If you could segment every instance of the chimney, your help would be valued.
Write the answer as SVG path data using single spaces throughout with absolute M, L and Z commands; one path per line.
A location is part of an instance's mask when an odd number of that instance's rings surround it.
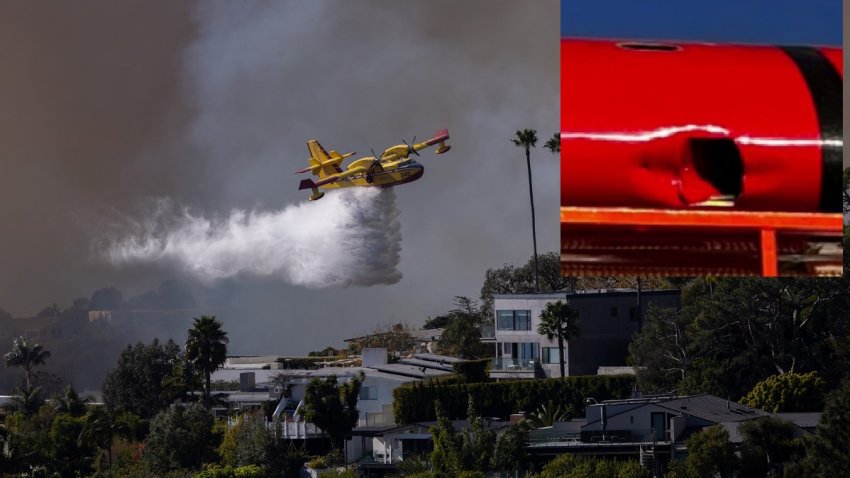
M 387 352 L 386 348 L 364 348 L 362 351 L 362 367 L 368 367 L 387 365 Z

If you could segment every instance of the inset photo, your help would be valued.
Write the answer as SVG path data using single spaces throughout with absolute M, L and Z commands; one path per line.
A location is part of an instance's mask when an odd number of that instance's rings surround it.
M 800 14 L 800 24 L 780 29 L 768 8 L 735 9 L 732 23 L 729 16 L 734 6 L 676 5 L 674 15 L 656 5 L 638 8 L 628 1 L 606 2 L 604 8 L 590 1 L 562 1 L 561 78 L 561 266 L 563 275 L 644 275 L 839 276 L 843 274 L 842 205 L 847 196 L 843 183 L 842 28 L 840 15 L 815 25 L 815 15 Z

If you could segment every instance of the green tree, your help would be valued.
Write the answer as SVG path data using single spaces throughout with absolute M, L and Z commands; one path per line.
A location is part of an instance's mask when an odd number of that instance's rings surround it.
M 559 132 L 555 132 L 551 138 L 545 143 L 544 147 L 548 149 L 551 153 L 555 154 L 560 153 L 561 149 L 561 144 Z
M 472 395 L 469 396 L 467 411 L 467 418 L 469 426 L 462 434 L 461 440 L 462 446 L 462 465 L 464 470 L 473 470 L 484 471 L 488 469 L 490 462 L 492 453 L 495 443 L 495 434 L 486 428 L 484 421 L 475 405 L 475 402 Z
M 692 369 L 695 354 L 691 330 L 692 319 L 687 315 L 687 311 L 681 311 L 670 308 L 659 308 L 650 303 L 646 313 L 643 327 L 629 345 L 630 363 L 640 366 L 637 373 L 640 389 L 648 393 L 664 392 L 676 389 Z
M 767 416 L 740 423 L 738 430 L 744 439 L 741 451 L 741 476 L 752 477 L 767 477 L 769 472 L 776 472 L 777 476 L 784 464 L 792 462 L 803 452 L 802 441 L 797 439 L 801 431 L 792 423 L 776 418 Z
M 186 358 L 193 368 L 204 375 L 204 403 L 208 409 L 210 405 L 210 375 L 225 362 L 228 342 L 227 333 L 222 330 L 222 324 L 213 316 L 203 316 L 193 319 L 193 326 L 188 332 L 188 337 L 186 341 Z
M 81 398 L 72 385 L 67 385 L 61 396 L 53 400 L 53 404 L 58 413 L 67 413 L 74 417 L 78 417 L 86 414 L 86 403 L 91 401 L 91 397 Z
M 512 141 L 515 145 L 524 149 L 527 165 L 528 178 L 531 209 L 533 238 L 535 291 L 540 291 L 539 273 L 537 263 L 536 224 L 533 195 L 532 179 L 530 161 L 530 154 L 531 148 L 536 147 L 537 140 L 536 130 L 532 129 L 525 129 L 521 131 L 517 130 Z
M 170 402 L 165 395 L 165 380 L 171 376 L 174 366 L 180 359 L 180 348 L 170 339 L 164 346 L 155 338 L 149 345 L 138 343 L 133 347 L 129 345 L 120 355 L 115 368 L 107 374 L 102 387 L 103 399 L 106 406 L 111 412 L 127 411 L 144 418 L 148 419 L 167 407 Z
M 806 445 L 806 457 L 803 463 L 807 476 L 820 477 L 830 477 L 845 476 L 850 467 L 850 422 L 850 380 L 841 386 L 827 397 L 826 404 L 814 437 Z
M 526 469 L 527 466 L 528 456 L 525 450 L 529 440 L 529 430 L 525 423 L 520 422 L 509 427 L 497 436 L 491 461 L 491 468 L 495 470 L 504 471 L 520 471 Z
M 40 387 L 28 387 L 26 388 L 17 388 L 14 394 L 10 397 L 8 402 L 4 406 L 6 409 L 22 413 L 24 416 L 29 417 L 38 413 L 45 401 Z
M 773 280 L 752 278 L 748 279 L 721 279 L 711 282 L 701 279 L 691 280 L 682 291 L 682 307 L 676 312 L 648 313 L 644 327 L 630 346 L 630 363 L 643 367 L 638 377 L 643 390 L 677 389 L 679 393 L 710 393 L 732 400 L 737 400 L 754 388 L 757 383 L 774 374 L 803 373 L 817 370 L 829 389 L 850 373 L 850 323 L 846 319 L 850 306 L 850 281 L 841 279 L 805 280 L 784 278 Z
M 560 255 L 555 252 L 548 252 L 538 256 L 536 269 L 533 255 L 527 263 L 519 267 L 507 264 L 495 269 L 490 269 L 486 271 L 480 294 L 481 303 L 480 316 L 492 320 L 493 315 L 493 295 L 498 294 L 509 294 L 532 293 L 536 291 L 557 291 L 564 290 L 571 284 L 570 279 L 561 275 L 560 268 Z M 539 273 L 540 288 L 536 288 L 535 275 L 535 269 Z
M 462 443 L 451 422 L 444 413 L 440 401 L 435 401 L 435 411 L 437 419 L 437 425 L 431 429 L 434 446 L 430 459 L 433 471 L 436 476 L 440 478 L 457 476 L 462 471 Z
M 720 476 L 720 478 L 731 478 L 740 465 L 732 445 L 729 441 L 729 433 L 721 426 L 717 425 L 705 429 L 689 437 L 686 442 L 688 453 L 686 464 L 690 469 L 699 471 L 699 476 Z
M 108 470 L 112 470 L 112 448 L 115 437 L 122 432 L 128 431 L 127 424 L 116 419 L 116 416 L 104 407 L 93 407 L 86 415 L 83 420 L 83 426 L 79 436 L 79 441 L 88 445 L 97 447 L 107 458 Z
M 625 461 L 620 461 L 582 457 L 566 453 L 558 456 L 546 465 L 536 478 L 650 478 L 650 473 L 642 467 L 638 462 L 633 460 Z
M 546 336 L 550 341 L 557 337 L 559 352 L 559 361 L 561 377 L 565 377 L 565 364 L 564 341 L 579 336 L 580 330 L 578 324 L 578 310 L 571 306 L 565 301 L 557 300 L 559 301 L 547 303 L 543 311 L 540 316 L 540 323 L 538 327 L 538 333 Z
M 75 417 L 65 413 L 59 413 L 52 421 L 49 434 L 51 442 L 50 452 L 55 471 L 62 477 L 71 476 L 87 476 L 92 470 L 92 466 L 94 451 L 88 444 L 79 440 L 80 434 L 83 430 L 85 420 L 81 417 Z
M 816 372 L 810 372 L 805 374 L 789 373 L 771 376 L 757 383 L 755 387 L 742 399 L 741 403 L 773 413 L 790 412 L 812 412 L 821 411 L 823 407 L 824 391 L 825 383 Z
M 52 425 L 57 415 L 53 407 L 41 406 L 36 413 L 29 415 L 20 412 L 16 412 L 6 416 L 3 424 L 5 429 L 2 448 L 0 448 L 0 462 L 6 461 L 4 468 L 0 469 L 0 473 L 10 476 L 14 473 L 22 474 L 33 467 L 44 467 L 46 472 L 50 468 L 54 468 L 52 451 L 56 447 L 50 435 Z
M 272 443 L 272 439 L 267 428 L 265 415 L 250 412 L 241 416 L 236 424 L 228 428 L 218 451 L 224 465 L 237 466 L 255 465 L 266 468 L 269 464 L 269 450 Z
M 332 375 L 324 379 L 314 378 L 307 385 L 304 398 L 304 416 L 305 420 L 314 424 L 329 436 L 332 446 L 337 450 L 341 449 L 347 436 L 356 425 L 359 417 L 357 403 L 361 386 L 365 377 L 362 373 L 358 376 L 352 378 L 346 383 L 339 384 L 336 376 Z
M 201 404 L 196 403 L 188 405 L 174 404 L 154 417 L 150 426 L 150 433 L 145 441 L 145 445 L 142 457 L 155 471 L 162 473 L 182 468 L 197 469 L 204 462 L 212 458 L 212 428 L 214 420 L 212 414 Z
M 475 322 L 476 318 L 463 312 L 454 315 L 453 319 L 446 327 L 443 331 L 437 343 L 440 352 L 447 355 L 451 355 L 469 359 L 477 358 L 489 351 L 490 347 L 486 347 L 481 341 L 481 331 L 479 327 Z
M 50 352 L 44 349 L 42 345 L 38 344 L 30 345 L 26 338 L 22 336 L 17 338 L 13 339 L 12 347 L 10 351 L 4 355 L 4 361 L 6 365 L 10 367 L 15 366 L 24 368 L 26 379 L 26 388 L 30 389 L 32 385 L 31 380 L 32 368 L 39 365 L 44 365 L 46 361 L 50 356 Z

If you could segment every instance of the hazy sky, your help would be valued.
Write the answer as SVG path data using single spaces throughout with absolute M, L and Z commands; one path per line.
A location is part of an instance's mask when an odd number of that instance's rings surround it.
M 301 354 L 367 331 L 379 322 L 404 321 L 415 325 L 450 308 L 453 295 L 478 296 L 485 269 L 506 263 L 523 264 L 532 253 L 525 157 L 509 140 L 517 128 L 537 128 L 542 142 L 559 128 L 558 2 L 420 0 L 401 2 L 374 1 L 162 2 L 127 1 L 36 4 L 20 0 L 0 5 L 0 57 L 5 58 L 0 92 L 0 306 L 21 317 L 55 301 L 64 306 L 99 287 L 116 286 L 127 296 L 155 288 L 162 279 L 179 278 L 195 284 L 199 301 L 216 310 L 231 336 L 231 353 Z M 150 203 L 166 198 L 202 217 L 226 217 L 235 208 L 271 213 L 307 199 L 293 172 L 307 164 L 306 139 L 318 138 L 326 148 L 367 153 L 413 138 L 424 139 L 443 126 L 450 130 L 452 151 L 440 157 L 423 151 L 424 178 L 395 190 L 401 234 L 400 281 L 392 285 L 317 289 L 295 286 L 275 277 L 238 276 L 203 287 L 172 262 L 116 267 L 103 260 L 99 246 L 118 218 L 143 217 Z M 532 154 L 539 251 L 555 251 L 558 240 L 558 159 L 540 147 Z

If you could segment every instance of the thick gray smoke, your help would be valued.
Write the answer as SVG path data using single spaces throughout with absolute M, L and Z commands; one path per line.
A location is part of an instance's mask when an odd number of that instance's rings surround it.
M 370 331 L 377 322 L 418 323 L 448 310 L 455 295 L 477 296 L 486 268 L 525 263 L 533 252 L 525 154 L 509 141 L 517 129 L 537 128 L 540 144 L 559 128 L 559 1 L 541 0 L 532 7 L 514 0 L 357 0 L 259 0 L 251 2 L 177 0 L 168 2 L 82 0 L 68 3 L 0 2 L 0 54 L 10 65 L 0 77 L 4 100 L 0 123 L 0 306 L 16 316 L 31 315 L 54 301 L 63 306 L 102 287 L 114 286 L 127 297 L 139 296 L 170 277 L 189 283 L 201 310 L 218 315 L 231 335 L 231 354 L 303 354 Z M 268 251 L 293 254 L 294 249 L 262 237 L 258 230 L 306 209 L 331 207 L 332 197 L 288 209 L 280 206 L 306 202 L 295 171 L 307 166 L 306 140 L 318 139 L 325 148 L 365 155 L 414 138 L 422 140 L 444 126 L 450 131 L 452 151 L 440 157 L 423 150 L 424 177 L 394 190 L 404 250 L 380 247 L 383 235 L 356 243 L 373 249 L 347 259 L 384 261 L 357 281 L 398 281 L 387 286 L 322 289 L 296 285 L 298 268 L 324 255 L 298 253 L 286 264 Z M 540 148 L 531 153 L 539 251 L 558 249 L 559 158 Z M 132 238 L 153 248 L 140 255 L 115 257 L 125 265 L 115 267 L 102 247 L 91 253 L 92 242 L 120 231 L 108 247 Z M 150 219 L 135 208 L 151 197 L 173 200 L 155 220 L 117 231 L 104 225 L 104 218 Z M 179 234 L 194 233 L 204 248 L 179 251 Z M 251 237 L 243 248 L 221 252 L 239 232 Z M 151 324 L 146 336 L 182 338 Z M 321 238 L 340 248 L 355 246 L 334 242 L 329 233 Z M 185 270 L 214 284 L 198 284 Z M 262 248 L 247 263 L 244 254 Z
M 166 261 L 177 264 L 206 283 L 243 274 L 279 277 L 292 284 L 316 288 L 339 286 L 364 286 L 396 283 L 402 276 L 396 268 L 400 259 L 401 235 L 394 190 L 369 189 L 330 191 L 321 201 L 290 205 L 279 211 L 256 211 L 234 210 L 225 218 L 211 219 L 176 208 L 171 201 L 159 201 L 151 216 L 144 221 L 132 224 L 128 235 L 118 238 L 106 249 L 109 259 L 116 264 L 139 262 Z

